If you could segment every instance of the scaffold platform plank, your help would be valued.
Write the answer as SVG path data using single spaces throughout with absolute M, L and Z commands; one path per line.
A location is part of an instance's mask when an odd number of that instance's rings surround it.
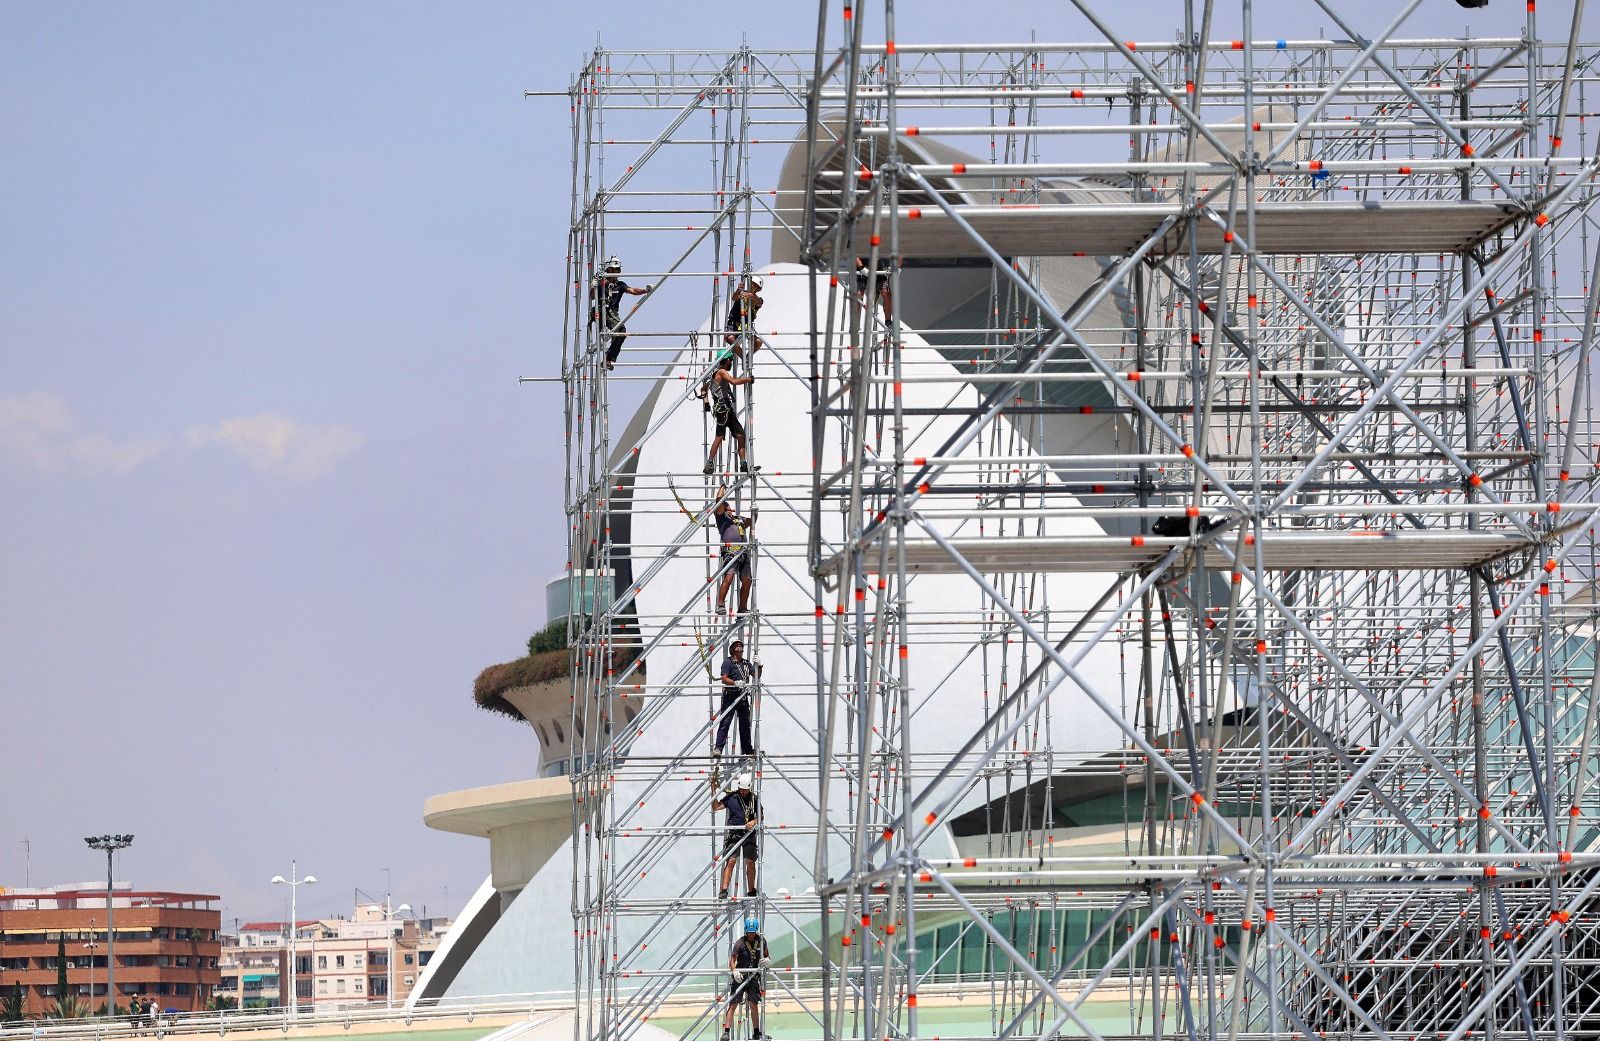
M 1261 540 L 1263 566 L 1270 571 L 1321 570 L 1429 570 L 1470 568 L 1535 546 L 1533 542 L 1516 532 L 1414 531 L 1268 532 Z M 1069 536 L 968 539 L 951 539 L 953 545 L 971 564 L 985 572 L 1132 572 L 1154 565 L 1173 548 L 1187 546 L 1188 539 L 1150 536 Z M 906 566 L 914 573 L 947 574 L 960 571 L 955 561 L 930 539 L 907 539 Z M 1227 568 L 1225 555 L 1213 549 L 1208 561 L 1218 568 Z
M 1257 205 L 1254 244 L 1260 252 L 1278 254 L 1450 253 L 1471 247 L 1512 222 L 1518 213 L 1511 205 L 1484 201 L 1410 202 L 1265 202 Z M 1131 252 L 1155 234 L 1162 221 L 1181 211 L 1172 204 L 1085 204 L 961 207 L 960 214 L 998 252 L 1006 256 L 1122 255 Z M 942 211 L 931 207 L 901 207 L 897 247 L 902 258 L 971 258 L 983 255 L 970 236 Z M 1196 223 L 1199 253 L 1218 255 L 1224 246 L 1223 232 L 1210 220 Z M 1162 237 L 1157 255 L 1187 252 L 1187 220 Z

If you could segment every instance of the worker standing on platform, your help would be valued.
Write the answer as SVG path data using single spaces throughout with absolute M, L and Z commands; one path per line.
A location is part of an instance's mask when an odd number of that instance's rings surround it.
M 605 263 L 602 275 L 596 277 L 593 282 L 591 307 L 588 324 L 592 327 L 597 319 L 601 321 L 603 338 L 607 340 L 606 366 L 608 370 L 614 369 L 616 360 L 627 337 L 627 330 L 621 319 L 620 308 L 623 295 L 643 296 L 654 287 L 648 284 L 643 288 L 631 287 L 620 278 L 622 268 L 619 258 L 612 256 Z
M 742 518 L 735 514 L 730 503 L 723 497 L 712 514 L 718 528 L 720 544 L 719 561 L 723 572 L 716 598 L 715 613 L 720 615 L 724 612 L 728 594 L 735 577 L 739 580 L 738 611 L 741 615 L 748 611 L 752 585 L 750 538 L 758 515 L 753 508 L 751 515 Z
M 759 852 L 757 830 L 761 823 L 761 809 L 759 800 L 753 793 L 753 768 L 748 767 L 729 783 L 729 790 L 719 798 L 714 798 L 712 809 L 725 811 L 724 843 L 722 850 L 723 861 L 718 898 L 727 899 L 730 895 L 730 887 L 736 861 L 743 859 L 747 896 L 758 896 L 756 869 Z
M 759 292 L 764 288 L 764 281 L 759 275 L 751 275 L 748 280 L 732 293 L 725 328 L 725 344 L 732 348 L 736 357 L 743 357 L 741 341 L 745 335 L 751 339 L 750 354 L 752 358 L 756 350 L 766 345 L 755 332 L 754 321 L 764 302 Z
M 743 659 L 743 641 L 735 640 L 721 666 L 720 679 L 723 684 L 713 755 L 720 757 L 726 744 L 733 721 L 737 717 L 741 754 L 748 756 L 754 753 L 755 746 L 752 739 L 751 710 L 752 691 L 760 673 L 760 663 Z
M 734 1014 L 741 1001 L 747 1003 L 751 1017 L 753 1038 L 765 1041 L 769 1038 L 762 1030 L 761 1004 L 764 993 L 762 975 L 770 964 L 770 953 L 766 942 L 760 933 L 760 920 L 750 916 L 744 921 L 745 934 L 735 941 L 729 959 L 729 967 L 732 974 L 728 1004 L 723 1018 L 722 1039 L 726 1041 L 730 1038 Z
M 714 438 L 702 472 L 709 476 L 715 471 L 717 458 L 726 434 L 731 433 L 735 439 L 739 472 L 751 472 L 747 456 L 747 442 L 746 433 L 737 416 L 736 386 L 754 383 L 755 376 L 737 377 L 733 375 L 734 354 L 725 351 L 712 377 L 709 395 L 709 403 L 716 426 Z

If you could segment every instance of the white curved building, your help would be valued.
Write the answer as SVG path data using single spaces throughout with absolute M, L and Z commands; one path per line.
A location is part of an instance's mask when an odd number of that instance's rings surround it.
M 569 683 L 561 678 L 480 691 L 480 704 L 528 722 L 541 745 L 540 778 L 435 796 L 423 811 L 429 827 L 489 839 L 491 872 L 413 996 L 420 1001 L 571 989 L 575 968 L 565 949 L 553 958 L 550 937 L 571 935 L 573 805 L 568 774 L 574 754 Z M 799 266 L 793 234 L 775 230 L 757 331 L 770 348 L 756 355 L 750 455 L 761 468 L 758 575 L 759 610 L 767 617 L 809 618 L 815 608 L 805 557 L 811 481 L 808 367 L 810 277 L 826 300 L 826 279 Z M 685 527 L 680 511 L 660 508 L 669 472 L 693 511 L 712 498 L 714 483 L 696 473 L 710 431 L 691 386 L 709 364 L 714 325 L 710 320 L 664 369 L 614 445 L 613 468 L 636 475 L 627 500 L 654 505 L 613 516 L 617 541 L 634 544 L 631 572 L 619 565 L 617 589 L 626 588 Z M 811 885 L 816 783 L 785 776 L 786 750 L 816 748 L 818 717 L 812 644 L 764 631 L 756 638 L 766 674 L 760 745 L 771 759 L 760 786 L 769 821 L 793 830 L 770 841 L 762 872 L 765 893 L 801 894 Z M 960 379 L 981 357 L 982 331 L 995 326 L 989 264 L 919 266 L 906 263 L 896 306 L 904 333 L 905 403 L 909 411 L 943 409 L 957 395 L 975 402 L 983 387 Z M 1036 658 L 985 664 L 976 649 L 935 632 L 912 633 L 918 754 L 956 751 L 978 717 L 1003 682 L 1016 683 Z M 717 685 L 671 683 L 700 673 L 699 658 L 723 654 L 674 637 L 649 653 L 647 690 L 622 721 L 646 720 L 628 752 L 642 761 L 702 754 L 710 697 L 682 697 Z M 1069 407 L 996 424 L 1021 455 L 1110 457 L 1133 449 L 1131 428 L 1100 381 L 1045 383 L 1046 403 Z M 1069 684 L 1059 688 L 1045 713 L 1018 733 L 1017 749 L 1049 749 L 1040 777 L 1125 744 L 1114 725 Z M 715 532 L 670 559 L 639 595 L 641 637 L 648 645 L 667 616 L 710 612 L 705 579 L 714 564 Z M 1049 789 L 1050 812 L 1035 804 L 1004 829 L 1055 823 L 1056 843 L 1108 851 L 1122 843 L 1127 825 L 1077 825 L 1067 809 L 1106 796 L 1104 781 L 1080 784 L 1061 777 Z M 666 901 L 706 897 L 713 840 L 709 830 L 653 862 L 633 898 Z M 1088 295 L 1115 257 L 1026 257 L 1042 294 L 1064 313 Z M 1118 372 L 1133 367 L 1125 352 L 1134 320 L 1129 294 L 1119 288 L 1078 319 L 1080 335 Z M 647 832 L 682 818 L 689 801 L 709 798 L 704 768 L 685 772 L 677 789 L 642 791 L 619 779 L 617 798 L 641 803 L 630 823 Z M 1081 616 L 1105 583 L 1059 573 L 1034 576 L 1033 602 L 1040 618 Z M 911 583 L 919 602 L 951 604 L 950 620 L 973 625 L 985 608 L 964 576 L 923 574 Z M 980 787 L 945 815 L 950 855 L 974 853 L 985 843 L 985 798 Z M 1058 204 L 1127 202 L 1131 190 L 1115 183 L 1057 179 L 1044 190 Z M 1115 643 L 1089 649 L 1081 667 L 1104 695 L 1128 698 Z M 681 961 L 697 942 L 699 924 L 654 922 L 650 945 Z M 1052 519 L 1040 535 L 1128 534 L 1130 522 L 1086 517 Z M 980 205 L 1005 188 L 984 178 L 965 176 L 935 182 L 962 205 Z M 1105 503 L 1127 491 L 1101 492 L 1094 466 L 1054 467 L 1084 488 L 1061 505 Z M 934 455 L 959 420 L 948 415 L 913 419 L 910 442 Z M 905 137 L 899 144 L 912 162 L 955 164 L 972 157 L 930 139 Z M 776 951 L 790 948 L 784 931 L 816 936 L 810 920 L 780 908 L 767 931 Z M 804 192 L 805 149 L 797 142 L 783 165 L 778 193 Z M 1049 370 L 1084 373 L 1088 364 L 1068 344 Z M 989 442 L 980 440 L 962 453 L 981 456 Z M 645 708 L 662 695 L 678 695 L 665 707 Z M 993 536 L 975 524 L 959 534 Z

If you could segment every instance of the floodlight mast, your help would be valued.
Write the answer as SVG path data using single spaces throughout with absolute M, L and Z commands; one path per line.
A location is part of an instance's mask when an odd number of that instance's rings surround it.
M 92 849 L 106 852 L 107 864 L 106 905 L 108 962 L 107 969 L 107 996 L 106 1014 L 109 1018 L 115 1014 L 116 996 L 114 985 L 115 962 L 114 957 L 113 862 L 115 851 L 129 847 L 134 841 L 133 834 L 107 834 L 98 836 L 85 837 L 84 841 Z M 92 1006 L 92 983 L 90 998 Z

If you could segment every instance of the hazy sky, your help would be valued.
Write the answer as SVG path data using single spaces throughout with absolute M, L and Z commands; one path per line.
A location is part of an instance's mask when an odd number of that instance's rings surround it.
M 34 884 L 94 879 L 104 868 L 80 837 L 110 829 L 138 834 L 118 873 L 139 886 L 220 893 L 229 919 L 282 914 L 284 892 L 266 883 L 295 857 L 324 884 L 304 891 L 302 914 L 347 913 L 355 886 L 381 895 L 388 866 L 397 900 L 453 912 L 487 873 L 487 843 L 426 830 L 419 814 L 427 794 L 528 776 L 537 753 L 532 733 L 472 707 L 469 685 L 482 666 L 514 657 L 543 618 L 543 584 L 563 563 L 559 392 L 517 385 L 516 376 L 558 370 L 568 168 L 566 103 L 522 97 L 523 89 L 563 89 L 599 33 L 614 47 L 760 47 L 810 48 L 816 19 L 814 4 L 21 3 L 0 1 L 0 801 L 0 886 L 24 883 L 26 838 Z M 1093 39 L 1070 5 L 900 2 L 901 39 Z M 1484 12 L 1427 0 L 1405 35 L 1519 32 L 1525 5 L 1497 0 Z M 1329 22 L 1309 3 L 1259 3 L 1257 36 L 1315 33 Z M 1176 4 L 1100 5 L 1129 37 L 1171 38 Z M 1394 3 L 1341 4 L 1370 33 L 1381 29 Z M 1564 38 L 1571 3 L 1541 4 L 1542 35 Z

